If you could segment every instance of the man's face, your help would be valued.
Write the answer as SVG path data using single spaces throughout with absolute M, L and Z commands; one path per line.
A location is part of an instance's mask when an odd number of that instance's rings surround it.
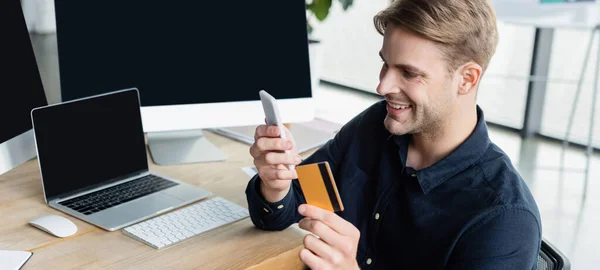
M 380 54 L 383 64 L 380 74 L 380 83 L 376 91 L 387 99 L 387 109 L 388 113 L 384 122 L 386 128 L 393 134 L 397 135 L 423 133 L 435 136 L 441 131 L 442 125 L 452 113 L 452 106 L 456 96 L 455 85 L 452 74 L 449 73 L 441 52 L 434 42 L 419 36 L 403 28 L 392 25 L 388 25 L 385 32 L 383 44 Z

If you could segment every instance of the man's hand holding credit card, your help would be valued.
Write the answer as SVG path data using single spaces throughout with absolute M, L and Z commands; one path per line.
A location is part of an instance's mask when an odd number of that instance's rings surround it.
M 357 248 L 360 237 L 360 232 L 354 225 L 340 217 L 334 212 L 342 212 L 344 208 L 328 162 L 320 162 L 296 167 L 299 183 L 307 203 L 299 206 L 298 210 L 301 215 L 306 217 L 299 222 L 299 227 L 312 233 L 304 237 L 304 248 L 299 255 L 302 261 L 312 269 L 358 269 L 356 258 Z

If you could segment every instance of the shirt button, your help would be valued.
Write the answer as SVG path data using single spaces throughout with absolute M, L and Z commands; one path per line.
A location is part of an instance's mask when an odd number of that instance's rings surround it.
M 284 208 L 284 205 L 280 205 L 276 208 L 280 209 Z
M 368 264 L 366 265 L 371 265 L 372 261 L 371 257 L 370 259 L 369 257 L 366 262 Z
M 270 211 L 265 208 L 262 209 L 267 213 L 270 213 L 268 212 Z
M 380 214 L 378 213 L 376 213 L 375 216 L 375 220 L 378 220 L 380 218 Z
M 412 175 L 411 173 L 411 177 L 416 177 L 417 175 L 413 173 Z

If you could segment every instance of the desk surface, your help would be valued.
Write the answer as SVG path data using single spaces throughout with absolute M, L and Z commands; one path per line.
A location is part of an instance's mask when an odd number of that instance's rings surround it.
M 140 269 L 157 268 L 161 269 L 188 268 L 215 269 L 301 269 L 303 264 L 297 259 L 305 232 L 294 226 L 280 232 L 267 232 L 256 229 L 249 218 L 214 230 L 195 237 L 165 249 L 157 250 L 130 238 L 120 231 L 108 232 L 49 207 L 44 203 L 38 164 L 36 159 L 27 162 L 0 177 L 0 216 L 4 219 L 0 224 L 0 249 L 9 250 L 27 250 L 35 253 L 23 269 L 100 269 Z M 230 156 L 225 162 L 197 164 L 163 167 L 155 165 L 148 156 L 151 170 L 200 187 L 213 192 L 213 196 L 219 196 L 243 206 L 248 207 L 244 193 L 249 177 L 239 168 L 251 165 L 252 161 L 246 145 L 206 132 L 207 138 Z M 57 238 L 28 225 L 28 221 L 46 214 L 57 214 L 67 217 L 78 226 L 78 234 L 67 238 Z

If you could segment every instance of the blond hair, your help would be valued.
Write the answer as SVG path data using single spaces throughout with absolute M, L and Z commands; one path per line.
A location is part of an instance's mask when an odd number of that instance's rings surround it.
M 374 23 L 378 32 L 383 35 L 387 26 L 390 24 L 403 27 L 439 44 L 450 71 L 454 71 L 460 66 L 470 61 L 477 63 L 485 70 L 496 49 L 498 41 L 498 34 L 495 13 L 489 0 L 396 0 L 387 8 L 377 14 L 374 18 Z

